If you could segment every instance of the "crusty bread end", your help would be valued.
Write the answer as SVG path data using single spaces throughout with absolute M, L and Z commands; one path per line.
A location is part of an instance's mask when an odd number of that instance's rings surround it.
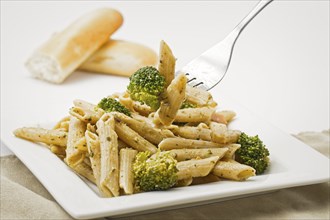
M 123 24 L 123 16 L 117 11 L 110 8 L 101 8 L 84 15 L 61 32 L 56 34 L 35 51 L 33 55 L 26 61 L 26 66 L 29 71 L 34 77 L 55 83 L 61 83 L 91 55 L 105 43 L 109 40 L 110 35 L 118 29 Z
M 90 57 L 79 67 L 79 69 L 91 72 L 110 74 L 124 76 L 128 76 L 132 75 L 135 71 L 142 67 L 147 66 L 156 66 L 158 61 L 158 57 L 156 53 L 151 49 L 145 46 L 140 44 L 127 41 L 119 40 L 115 40 L 111 39 L 106 43 Z

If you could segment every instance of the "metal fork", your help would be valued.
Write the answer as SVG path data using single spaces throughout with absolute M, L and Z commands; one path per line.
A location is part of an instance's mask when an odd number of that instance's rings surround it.
M 241 32 L 252 19 L 266 6 L 274 0 L 261 0 L 249 14 L 240 22 L 226 38 L 217 44 L 206 51 L 183 67 L 179 72 L 183 72 L 186 73 L 188 80 L 188 84 L 191 86 L 200 88 L 205 90 L 209 90 L 218 84 L 222 80 L 226 73 L 228 69 L 231 59 L 234 46 L 237 39 Z

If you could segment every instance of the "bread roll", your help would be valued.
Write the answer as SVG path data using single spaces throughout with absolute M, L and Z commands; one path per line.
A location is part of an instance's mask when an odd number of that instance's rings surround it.
M 26 66 L 33 76 L 54 83 L 61 83 L 92 54 L 106 42 L 107 42 L 111 34 L 117 30 L 123 24 L 123 16 L 117 11 L 110 8 L 101 8 L 84 15 L 78 19 L 64 30 L 61 32 L 56 34 L 39 48 L 34 53 L 27 61 Z
M 79 67 L 79 69 L 92 72 L 97 72 L 125 76 L 129 76 L 137 70 L 142 67 L 147 66 L 155 66 L 158 60 L 157 55 L 154 51 L 147 47 L 139 44 L 126 41 L 118 40 L 110 40 L 105 44 L 98 50 Z

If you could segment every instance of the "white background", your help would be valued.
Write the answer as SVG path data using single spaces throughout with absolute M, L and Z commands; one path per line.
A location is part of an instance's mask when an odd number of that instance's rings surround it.
M 177 70 L 210 47 L 224 38 L 255 5 L 258 1 L 173 1 L 115 2 L 107 1 L 93 2 L 63 1 L 55 2 L 1 1 L 1 133 L 9 128 L 55 121 L 66 115 L 74 99 L 78 98 L 95 103 L 101 98 L 117 91 L 123 91 L 128 83 L 128 78 L 76 72 L 60 85 L 54 85 L 32 78 L 24 67 L 24 63 L 28 57 L 41 43 L 49 38 L 54 32 L 59 31 L 79 16 L 95 8 L 106 6 L 118 9 L 124 15 L 124 24 L 113 36 L 113 38 L 128 40 L 144 44 L 158 52 L 159 42 L 163 39 L 168 43 L 177 59 Z M 257 115 L 290 134 L 306 131 L 321 131 L 329 128 L 329 1 L 274 1 L 263 10 L 243 31 L 236 44 L 231 64 L 226 76 L 220 84 L 211 91 L 221 105 L 221 96 L 226 95 L 245 106 Z M 2 147 L 2 155 L 6 152 L 6 148 Z

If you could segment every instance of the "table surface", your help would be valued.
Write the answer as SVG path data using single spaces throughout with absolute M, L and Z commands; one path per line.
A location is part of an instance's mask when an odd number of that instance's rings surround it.
M 117 85 L 110 84 L 115 77 L 105 75 L 76 72 L 61 85 L 54 85 L 32 78 L 25 68 L 24 63 L 34 50 L 55 32 L 59 31 L 76 18 L 92 9 L 106 6 L 118 9 L 124 15 L 124 24 L 113 36 L 113 38 L 133 41 L 148 46 L 158 52 L 159 42 L 163 39 L 169 44 L 177 58 L 177 69 L 179 69 L 192 59 L 224 38 L 255 5 L 258 1 L 194 1 L 168 2 L 134 1 L 114 2 L 109 1 L 91 2 L 86 1 L 56 2 L 1 1 L 1 135 L 9 124 L 20 126 L 52 121 L 65 115 L 74 99 L 94 100 L 115 91 Z M 225 78 L 212 92 L 221 98 L 221 94 L 225 94 L 284 131 L 291 134 L 303 131 L 321 131 L 329 128 L 329 1 L 274 1 L 263 10 L 243 31 L 236 44 L 230 67 Z M 98 91 L 88 91 L 87 87 L 95 82 L 99 83 L 102 78 Z M 10 153 L 6 147 L 1 145 L 1 156 Z

